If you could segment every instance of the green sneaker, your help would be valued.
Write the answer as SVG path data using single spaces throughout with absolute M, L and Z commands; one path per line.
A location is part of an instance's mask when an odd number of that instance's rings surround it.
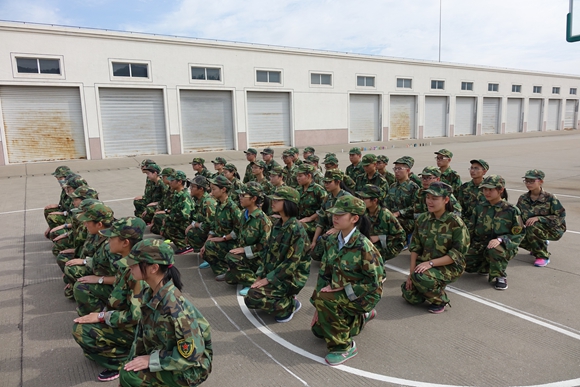
M 344 352 L 331 352 L 326 355 L 325 360 L 328 364 L 332 366 L 336 366 L 341 364 L 354 357 L 358 354 L 358 350 L 354 341 L 352 341 L 351 348 Z

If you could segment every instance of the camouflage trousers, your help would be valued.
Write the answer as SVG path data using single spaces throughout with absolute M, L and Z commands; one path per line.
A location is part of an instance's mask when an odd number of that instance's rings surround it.
M 373 302 L 364 305 L 358 302 L 353 302 L 349 300 L 344 291 L 330 292 L 317 292 L 314 290 L 311 301 L 316 309 L 318 320 L 311 328 L 314 335 L 325 340 L 329 351 L 345 351 L 349 349 L 352 343 L 352 338 L 360 333 L 364 325 L 364 313 L 371 311 L 377 302 Z
M 144 212 L 145 212 L 145 216 L 139 215 L 143 220 L 145 222 L 149 225 L 152 221 L 156 210 L 156 206 L 146 206 Z
M 225 279 L 228 284 L 240 284 L 244 286 L 249 286 L 257 280 L 256 273 L 261 264 L 261 259 L 255 258 L 251 259 L 247 258 L 245 254 L 240 254 L 240 255 L 228 253 L 225 257 L 226 263 L 230 269 L 226 273 Z
M 387 241 L 387 245 L 384 249 L 380 241 L 376 243 L 374 243 L 374 245 L 379 251 L 384 262 L 385 261 L 386 261 L 394 258 L 398 256 L 401 251 L 403 246 L 398 245 L 394 246 L 389 243 L 389 241 Z
M 425 301 L 435 305 L 447 305 L 450 301 L 445 291 L 447 284 L 454 282 L 460 277 L 443 273 L 437 268 L 431 268 L 422 273 L 411 273 L 412 289 L 410 290 L 406 290 L 406 281 L 402 283 L 401 287 L 402 293 L 402 297 L 411 304 L 416 305 L 421 304 Z
M 549 224 L 537 222 L 530 226 L 525 227 L 525 235 L 519 246 L 520 247 L 531 252 L 535 257 L 549 259 L 551 254 L 547 251 L 547 247 L 546 240 L 557 241 L 563 236 L 563 232 L 550 227 Z
M 413 219 L 405 219 L 399 216 L 397 219 L 407 234 L 408 235 L 413 233 L 415 224 L 415 220 Z
M 188 225 L 183 222 L 179 223 L 175 223 L 171 222 L 166 219 L 165 224 L 162 228 L 162 234 L 164 238 L 172 241 L 178 249 L 182 248 L 186 246 L 186 239 L 185 230 Z
M 74 258 L 75 253 L 64 253 L 60 252 L 56 257 L 56 261 L 59 267 L 64 274 L 65 268 L 65 263 Z
M 53 212 L 49 214 L 46 218 L 46 220 L 48 224 L 51 229 L 64 224 L 67 220 L 67 216 L 61 213 L 63 212 L 61 211 L 57 212 Z
M 84 265 L 77 265 L 73 266 L 64 266 L 64 273 L 63 280 L 67 286 L 64 291 L 65 297 L 66 297 L 72 300 L 74 299 L 74 285 L 77 281 L 78 278 L 89 275 L 92 275 L 92 271 L 88 267 Z
M 285 284 L 279 286 L 275 286 L 271 283 L 269 283 L 264 286 L 259 288 L 251 288 L 244 299 L 246 306 L 251 309 L 259 309 L 264 311 L 277 317 L 285 317 L 291 314 L 294 310 L 295 304 L 294 297 L 301 289 Z
M 134 329 L 119 329 L 111 327 L 103 323 L 85 324 L 74 323 L 73 328 L 73 337 L 82 349 L 86 357 L 94 361 L 102 367 L 112 370 L 119 370 L 123 364 L 127 362 L 134 338 Z
M 59 232 L 62 231 L 58 236 L 63 235 L 68 231 L 69 234 L 61 239 L 60 238 L 57 242 L 53 240 L 55 238 L 51 238 L 53 241 L 52 252 L 55 257 L 57 257 L 59 253 L 63 250 L 69 249 L 74 247 L 74 239 L 71 234 L 70 236 L 71 231 L 69 230 L 59 230 Z
M 186 244 L 187 244 L 197 250 L 201 249 L 208 237 L 208 233 L 197 227 L 192 227 L 186 236 Z
M 231 249 L 236 248 L 235 241 L 231 240 L 229 241 L 217 242 L 207 241 L 205 244 L 205 252 L 203 256 L 204 260 L 209 263 L 211 268 L 216 275 L 220 275 L 224 273 L 228 270 L 228 266 L 225 258 Z
M 509 262 L 517 253 L 517 249 L 513 250 L 507 250 L 501 245 L 500 245 L 493 249 L 488 249 L 487 246 L 488 242 L 483 243 L 481 242 L 472 240 L 468 251 L 465 257 L 466 261 L 466 266 L 465 271 L 469 273 L 489 273 L 488 279 L 491 283 L 495 278 L 507 276 L 506 270 Z
M 54 212 L 62 212 L 62 209 L 58 208 L 54 208 L 44 209 L 44 217 L 48 224 L 48 216 Z
M 310 249 L 310 256 L 312 260 L 320 262 L 326 250 L 326 242 L 329 236 L 323 235 L 318 238 L 318 239 L 315 246 L 311 251 Z
M 147 369 L 135 372 L 136 371 L 125 371 L 122 367 L 120 370 L 120 386 L 125 387 L 139 387 L 143 386 L 160 387 L 198 386 L 208 378 L 209 374 L 208 370 L 200 367 L 201 368 L 191 368 L 185 371 L 186 373 L 175 372 L 169 371 L 151 372 Z M 209 362 L 206 361 L 208 367 L 209 369 Z
M 302 223 L 301 223 L 308 236 L 308 241 L 306 241 L 308 246 L 309 245 L 313 238 L 316 230 L 316 221 L 310 221 L 312 222 Z
M 137 217 L 141 217 L 142 214 L 146 209 L 147 204 L 144 199 L 136 199 L 138 200 L 133 200 L 133 204 L 135 209 L 134 211 L 134 215 Z
M 164 221 L 168 214 L 162 213 L 159 214 L 154 214 L 153 219 L 151 225 L 150 231 L 155 234 L 160 235 L 161 230 L 163 226 Z
M 73 287 L 73 296 L 77 303 L 77 312 L 79 316 L 83 316 L 93 312 L 99 312 L 103 310 L 107 303 L 107 301 L 113 289 L 113 285 L 101 284 L 94 284 L 82 283 L 77 281 Z

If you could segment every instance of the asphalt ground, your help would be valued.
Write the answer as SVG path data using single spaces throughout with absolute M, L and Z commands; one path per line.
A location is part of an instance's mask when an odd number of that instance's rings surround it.
M 580 386 L 580 311 L 578 302 L 580 229 L 580 133 L 568 131 L 363 144 L 359 146 L 388 148 L 363 153 L 387 154 L 392 162 L 400 156 L 409 155 L 415 158 L 415 174 L 428 165 L 436 165 L 433 152 L 445 146 L 455 154 L 451 165 L 467 181 L 469 160 L 483 158 L 491 165 L 490 173 L 501 174 L 506 180 L 511 202 L 515 203 L 525 189 L 521 178 L 526 170 L 537 168 L 546 172 L 544 189 L 557 195 L 567 210 L 568 231 L 561 240 L 550 244 L 551 262 L 546 268 L 533 267 L 533 258 L 523 249 L 508 265 L 508 291 L 496 291 L 482 276 L 466 274 L 449 288 L 452 307 L 438 315 L 427 314 L 427 306 L 410 307 L 401 297 L 400 287 L 409 265 L 409 252 L 404 252 L 389 262 L 383 296 L 377 307 L 378 315 L 356 339 L 359 355 L 338 368 L 324 365 L 325 344 L 310 333 L 310 321 L 314 310 L 309 302 L 319 266 L 313 262 L 310 280 L 298 297 L 304 306 L 289 323 L 278 324 L 268 315 L 247 310 L 235 287 L 215 281 L 209 269 L 197 269 L 200 261 L 196 253 L 177 257 L 176 264 L 183 276 L 186 295 L 210 322 L 215 354 L 212 373 L 203 386 L 453 386 Z M 66 164 L 82 175 L 119 217 L 133 215 L 132 197 L 142 195 L 145 179 L 138 169 L 143 156 L 109 160 L 38 163 L 0 167 L 0 309 L 0 386 L 89 386 L 106 385 L 95 380 L 100 368 L 84 357 L 71 335 L 72 321 L 76 317 L 75 304 L 64 298 L 61 274 L 50 251 L 51 243 L 42 236 L 46 226 L 42 213 L 43 206 L 58 201 L 60 187 L 50 174 L 57 165 Z M 163 167 L 170 166 L 184 170 L 191 178 L 190 155 L 152 157 Z M 244 171 L 246 163 L 243 152 L 228 151 L 202 154 L 208 162 L 216 156 L 223 156 Z M 343 170 L 348 164 L 348 149 L 353 145 L 346 144 L 338 146 L 319 146 L 316 153 L 336 152 Z

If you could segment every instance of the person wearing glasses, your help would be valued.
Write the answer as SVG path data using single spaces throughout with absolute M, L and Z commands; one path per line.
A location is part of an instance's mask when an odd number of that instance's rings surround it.
M 462 208 L 462 216 L 464 220 L 469 219 L 474 208 L 480 203 L 484 202 L 486 199 L 480 186 L 489 168 L 489 164 L 485 160 L 479 159 L 470 160 L 471 165 L 468 169 L 472 180 L 469 181 L 461 185 L 457 191 L 454 190 L 455 195 L 459 202 Z
M 486 201 L 477 205 L 467 223 L 470 233 L 471 244 L 466 256 L 466 272 L 487 275 L 489 283 L 493 283 L 496 290 L 504 290 L 508 288 L 506 271 L 509 261 L 517 254 L 519 245 L 525 234 L 519 208 L 509 203 L 505 186 L 505 181 L 500 175 L 490 175 L 484 179 L 480 186 Z
M 284 184 L 295 189 L 298 188 L 298 183 L 296 178 L 297 170 L 296 166 L 294 162 L 294 153 L 290 150 L 284 150 L 282 156 L 282 158 L 285 165 L 283 169 L 284 173 Z
M 422 181 L 422 187 L 416 193 L 414 204 L 414 218 L 416 219 L 423 213 L 428 212 L 428 207 L 425 198 L 424 192 L 429 188 L 432 183 L 441 181 L 441 172 L 437 167 L 429 166 L 423 169 L 422 173 L 419 174 Z M 454 195 L 451 192 L 448 196 L 454 213 L 460 217 L 462 209 Z
M 523 180 L 528 192 L 520 196 L 518 200 L 517 205 L 521 212 L 523 221 L 525 225 L 525 235 L 519 247 L 529 251 L 535 257 L 534 266 L 539 267 L 544 267 L 548 265 L 550 254 L 547 250 L 548 241 L 557 241 L 562 237 L 566 230 L 566 224 L 565 219 L 566 213 L 564 208 L 556 196 L 543 190 L 543 183 L 545 175 L 543 171 L 535 169 L 526 172 Z
M 434 152 L 436 156 L 435 158 L 438 166 L 441 172 L 441 181 L 446 183 L 452 187 L 454 192 L 456 192 L 462 184 L 461 179 L 459 174 L 450 167 L 450 163 L 453 157 L 453 153 L 446 149 L 442 149 L 437 152 Z
M 465 258 L 470 242 L 469 231 L 462 219 L 455 214 L 450 199 L 452 189 L 448 184 L 441 182 L 433 182 L 423 192 L 428 211 L 421 214 L 417 220 L 409 248 L 411 254 L 410 273 L 407 279 L 401 286 L 403 298 L 412 305 L 418 305 L 428 301 L 430 305 L 428 311 L 435 314 L 444 312 L 449 299 L 445 291 L 447 284 L 454 282 L 462 275 L 465 267 Z

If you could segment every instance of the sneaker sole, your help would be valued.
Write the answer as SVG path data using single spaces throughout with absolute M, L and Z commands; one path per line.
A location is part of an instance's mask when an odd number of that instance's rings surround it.
M 508 288 L 507 284 L 505 287 L 500 287 L 494 286 L 495 289 L 498 290 L 502 291 L 508 289 Z
M 276 322 L 281 323 L 285 323 L 291 321 L 294 315 L 301 309 L 302 305 L 303 304 L 299 303 L 295 310 L 285 319 L 276 319 Z
M 328 365 L 332 366 L 336 366 L 340 365 L 353 358 L 357 356 L 358 354 L 358 350 L 353 353 L 353 354 L 339 362 L 335 363 L 330 363 L 325 357 L 325 361 Z
M 441 309 L 434 310 L 430 309 L 429 310 L 428 309 L 429 313 L 435 314 L 439 314 L 445 312 L 446 307 Z
M 118 379 L 119 378 L 119 374 L 116 375 L 108 378 L 103 378 L 99 377 L 97 378 L 99 381 L 106 382 Z

